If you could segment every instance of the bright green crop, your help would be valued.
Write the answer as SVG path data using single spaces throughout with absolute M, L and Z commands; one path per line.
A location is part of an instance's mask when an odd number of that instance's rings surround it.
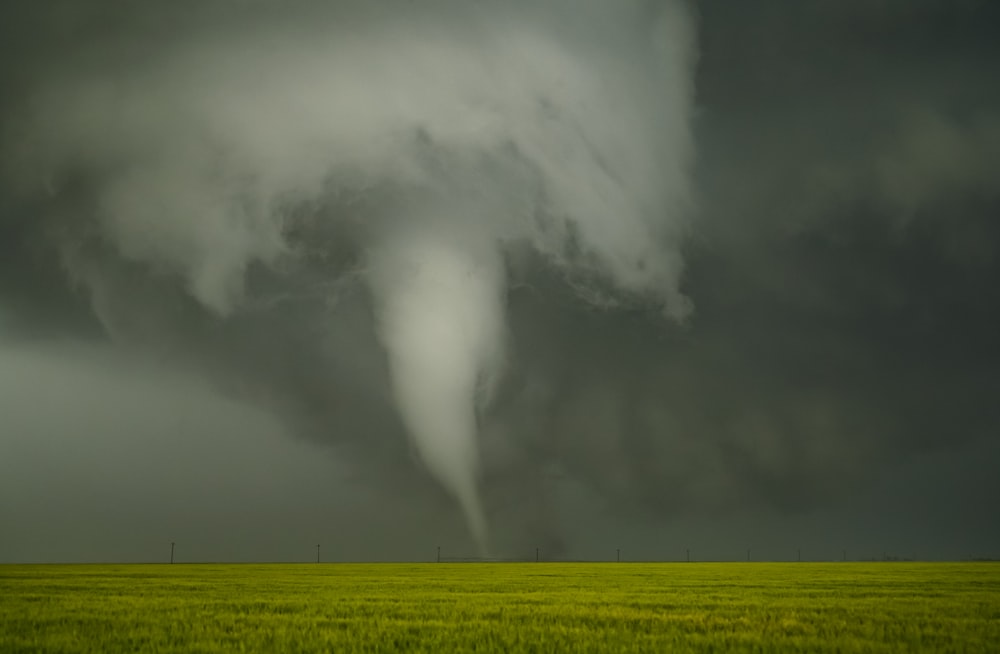
M 604 651 L 619 652 L 993 652 L 1000 651 L 1000 564 L 840 563 L 612 563 L 586 564 L 528 563 L 518 564 L 73 565 L 0 566 L 0 652 L 274 652 L 517 651 L 540 652 Z

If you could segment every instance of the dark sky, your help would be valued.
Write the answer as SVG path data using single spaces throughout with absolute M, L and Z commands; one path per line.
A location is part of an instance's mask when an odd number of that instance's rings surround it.
M 378 281 L 381 262 L 422 233 L 479 262 L 499 252 L 503 366 L 479 362 L 475 410 L 478 481 L 494 555 L 578 558 L 655 558 L 762 559 L 896 556 L 935 559 L 1000 556 L 1000 306 L 1000 83 L 1000 4 L 983 0 L 749 0 L 467 3 L 437 0 L 386 3 L 251 0 L 180 2 L 5 2 L 0 23 L 0 561 L 160 561 L 176 540 L 179 560 L 310 560 L 319 542 L 328 560 L 427 560 L 436 554 L 474 555 L 477 548 L 449 487 L 412 434 L 422 417 L 407 411 Z M 490 350 L 446 339 L 427 378 Z M 494 308 L 478 291 L 439 306 L 475 318 Z

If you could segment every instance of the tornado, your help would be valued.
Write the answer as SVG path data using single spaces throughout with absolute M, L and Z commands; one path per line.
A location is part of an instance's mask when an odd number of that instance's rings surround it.
M 504 276 L 499 252 L 487 246 L 474 247 L 439 235 L 410 235 L 394 239 L 372 253 L 370 277 L 378 318 L 378 333 L 386 351 L 393 393 L 401 416 L 424 465 L 458 501 L 472 535 L 483 555 L 489 551 L 487 522 L 478 489 L 480 463 L 477 442 L 477 412 L 489 399 L 491 380 L 496 378 L 503 350 L 503 312 Z

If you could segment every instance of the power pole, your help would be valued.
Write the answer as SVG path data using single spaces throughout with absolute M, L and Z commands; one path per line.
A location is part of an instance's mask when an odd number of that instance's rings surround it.
M 174 554 L 175 542 L 171 542 L 170 560 L 170 564 L 174 564 Z
M 320 544 L 317 544 L 316 549 L 317 554 L 316 555 L 316 562 L 320 564 Z
M 620 549 L 616 549 L 617 561 L 618 562 L 620 563 Z
M 690 549 L 686 549 L 686 554 L 687 562 L 690 562 Z
M 539 548 L 537 546 L 536 548 L 536 562 L 537 564 L 540 560 Z
M 440 563 L 441 559 L 441 547 L 439 546 L 437 546 L 437 563 Z

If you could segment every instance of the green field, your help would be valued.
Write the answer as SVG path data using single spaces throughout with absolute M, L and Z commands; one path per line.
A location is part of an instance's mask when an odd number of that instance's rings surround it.
M 610 563 L 588 564 L 520 564 L 62 565 L 34 566 L 0 565 L 0 652 L 178 652 L 261 651 L 288 652 L 451 651 L 776 652 L 1000 651 L 1000 564 L 840 563 Z

